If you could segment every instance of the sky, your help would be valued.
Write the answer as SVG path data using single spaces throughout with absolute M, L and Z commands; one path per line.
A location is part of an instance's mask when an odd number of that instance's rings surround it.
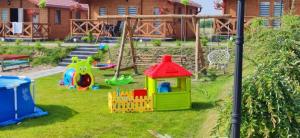
M 220 10 L 215 10 L 214 7 L 214 0 L 195 0 L 193 1 L 197 2 L 202 5 L 203 8 L 201 14 L 204 15 L 215 15 L 222 14 L 222 11 Z

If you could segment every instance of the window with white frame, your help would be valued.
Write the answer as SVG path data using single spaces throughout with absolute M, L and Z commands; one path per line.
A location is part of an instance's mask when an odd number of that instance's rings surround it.
M 283 15 L 284 9 L 284 5 L 283 0 L 278 0 L 274 2 L 274 12 L 273 10 L 274 14 L 273 12 L 274 17 L 281 17 Z M 280 26 L 281 22 L 280 19 L 274 19 L 273 22 L 273 26 L 277 27 Z
M 259 5 L 259 15 L 262 17 L 269 17 L 270 15 L 270 2 L 264 1 L 262 2 L 260 2 Z
M 107 15 L 107 9 L 105 7 L 101 7 L 100 9 L 99 7 L 99 16 L 103 16 Z
M 132 6 L 130 7 L 128 7 L 128 14 L 131 15 L 137 15 L 137 8 Z
M 118 15 L 126 15 L 126 8 L 122 6 L 119 6 L 117 9 Z
M 269 17 L 270 15 L 270 2 L 268 1 L 261 1 L 259 4 L 259 16 L 264 17 Z M 264 23 L 267 27 L 269 24 L 269 23 L 268 19 L 266 19 L 265 18 Z
M 9 10 L 6 8 L 5 8 L 1 10 L 1 21 L 4 22 L 8 22 L 8 18 Z

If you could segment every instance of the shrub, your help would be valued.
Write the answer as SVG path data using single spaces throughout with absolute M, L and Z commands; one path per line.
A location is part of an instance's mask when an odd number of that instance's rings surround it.
M 88 32 L 88 34 L 86 36 L 82 37 L 82 41 L 89 43 L 93 43 L 91 42 L 95 41 L 95 39 L 92 33 L 93 32 Z
M 21 45 L 23 41 L 22 39 L 16 39 L 15 42 L 16 47 L 17 46 L 21 46 Z
M 0 46 L 5 46 L 5 42 L 4 41 L 0 41 Z
M 203 38 L 202 36 L 200 40 L 201 42 L 202 47 L 203 46 L 207 46 L 208 42 L 208 37 L 207 36 L 203 36 Z
M 92 58 L 96 61 L 102 61 L 100 60 L 104 58 L 104 53 L 103 52 L 99 50 L 98 53 L 93 55 Z
M 182 42 L 178 40 L 176 40 L 176 46 L 181 47 L 182 46 Z
M 300 22 L 296 20 L 288 20 L 294 18 L 293 16 L 287 15 L 291 17 L 284 17 L 282 27 L 278 29 L 260 28 L 262 29 L 256 30 L 256 35 L 250 35 L 245 44 L 258 52 L 256 54 L 251 60 L 254 64 L 256 68 L 255 68 L 254 72 L 247 76 L 243 79 L 242 94 L 242 114 L 241 137 L 265 137 L 269 138 L 278 137 L 299 137 L 300 131 L 300 126 L 296 119 L 297 111 L 298 111 L 297 106 L 296 99 L 299 95 L 300 81 L 300 47 L 296 40 L 299 29 Z M 224 108 L 219 119 L 218 124 L 215 129 L 215 135 L 228 135 L 230 130 L 228 129 L 222 129 L 225 131 L 219 132 L 220 128 L 230 128 L 230 117 L 232 109 L 230 108 Z M 226 104 L 232 104 L 231 102 Z
M 235 38 L 231 37 L 229 38 L 231 39 L 227 40 L 228 49 L 229 48 L 233 48 L 234 46 Z
M 213 21 L 211 20 L 204 20 L 206 21 L 202 20 L 200 23 L 200 28 L 212 28 L 213 24 Z
M 152 45 L 155 47 L 157 47 L 161 46 L 161 42 L 162 44 L 161 40 L 151 40 Z
M 44 64 L 53 65 L 57 65 L 61 60 L 62 59 L 68 56 L 68 54 L 75 48 L 73 47 L 61 47 L 49 48 L 38 46 L 28 46 L 24 47 L 20 46 L 3 46 L 1 47 L 0 48 L 0 54 L 14 54 L 29 55 L 31 56 L 30 60 L 31 60 L 32 65 L 40 65 Z
M 60 47 L 62 46 L 62 41 L 58 40 L 56 40 L 55 42 L 59 48 Z
M 74 41 L 72 39 L 71 41 L 72 37 L 71 35 L 67 35 L 64 39 L 64 42 Z

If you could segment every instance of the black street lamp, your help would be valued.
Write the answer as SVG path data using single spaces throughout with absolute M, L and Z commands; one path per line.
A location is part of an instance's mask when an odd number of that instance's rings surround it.
M 242 75 L 243 55 L 244 35 L 244 18 L 245 4 L 245 0 L 238 0 L 237 15 L 237 35 L 236 46 L 235 67 L 234 86 L 233 105 L 232 122 L 231 133 L 231 137 L 234 138 L 240 138 L 240 133 L 241 117 L 241 113 L 242 93 Z

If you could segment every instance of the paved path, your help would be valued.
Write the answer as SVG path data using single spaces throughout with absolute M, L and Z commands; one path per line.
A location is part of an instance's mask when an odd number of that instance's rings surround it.
M 31 78 L 32 79 L 36 79 L 52 75 L 63 72 L 65 71 L 66 67 L 61 67 L 59 66 L 51 69 L 39 71 L 26 74 L 22 75 L 25 76 L 27 76 Z

